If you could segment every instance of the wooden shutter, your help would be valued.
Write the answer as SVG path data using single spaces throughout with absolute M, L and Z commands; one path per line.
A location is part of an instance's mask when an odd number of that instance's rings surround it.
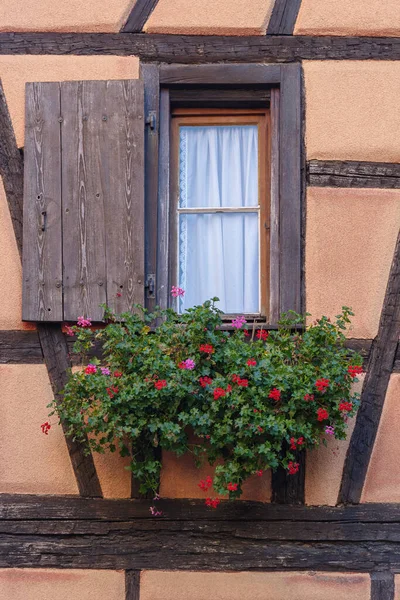
M 143 84 L 138 80 L 91 81 L 27 84 L 26 105 L 23 265 L 23 319 L 30 321 L 75 321 L 81 314 L 96 321 L 102 320 L 103 310 L 99 305 L 105 303 L 118 312 L 132 310 L 134 304 L 144 302 L 144 139 Z

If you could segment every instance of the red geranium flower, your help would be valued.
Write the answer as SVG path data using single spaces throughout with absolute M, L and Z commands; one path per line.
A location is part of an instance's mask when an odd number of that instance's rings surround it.
M 256 366 L 257 364 L 256 360 L 254 359 L 250 359 L 247 361 L 247 365 L 250 366 Z
M 227 487 L 228 490 L 231 491 L 237 491 L 238 487 L 238 484 L 236 483 L 232 483 L 230 482 Z
M 214 347 L 210 344 L 201 344 L 199 348 L 200 351 L 205 353 L 210 354 L 214 353 Z
M 347 411 L 351 411 L 353 407 L 353 404 L 350 402 L 341 402 L 339 405 L 339 410 L 347 412 Z
M 245 379 L 238 378 L 236 382 L 238 386 L 243 387 L 248 387 L 248 381 L 249 380 Z
M 268 397 L 274 399 L 272 400 L 279 401 L 281 398 L 281 391 L 276 388 L 273 388 L 270 392 L 268 396 Z
M 114 386 L 113 386 L 106 388 L 106 390 L 110 398 L 113 398 L 119 391 L 118 387 Z
M 263 433 L 264 430 L 263 429 L 261 426 L 257 426 L 257 431 L 258 429 L 259 433 Z
M 290 440 L 290 449 L 292 450 L 296 450 L 297 448 L 297 446 L 299 446 L 303 445 L 304 441 L 304 438 L 302 437 L 298 438 L 297 440 L 293 437 L 291 437 Z
M 121 371 L 115 370 L 113 376 L 114 374 L 114 377 L 118 378 L 122 377 L 123 373 Z
M 288 466 L 288 470 L 290 475 L 292 475 L 296 474 L 299 470 L 299 463 L 294 463 L 293 461 L 289 461 Z
M 263 475 L 263 471 L 262 470 L 258 470 L 256 473 L 257 476 L 261 477 Z
M 209 476 L 207 476 L 205 481 L 203 480 L 200 481 L 198 485 L 202 491 L 208 491 L 209 489 L 212 485 L 212 478 Z
M 329 379 L 321 378 L 316 381 L 315 384 L 316 387 L 319 392 L 324 393 L 328 387 L 329 385 Z
M 205 505 L 216 509 L 220 502 L 221 501 L 217 498 L 213 499 L 211 498 L 206 498 Z
M 326 420 L 329 418 L 329 414 L 327 410 L 322 408 L 318 408 L 317 413 L 318 417 L 317 417 L 319 422 L 320 421 Z
M 154 387 L 159 390 L 160 390 L 168 385 L 167 384 L 166 380 L 159 380 L 155 382 L 154 383 Z
M 212 379 L 210 377 L 206 376 L 199 378 L 199 382 L 201 386 L 201 387 L 205 388 L 206 386 L 211 384 L 212 383 Z
M 85 374 L 96 374 L 97 370 L 97 369 L 96 365 L 92 364 L 88 364 L 86 368 L 85 369 Z
M 358 366 L 349 366 L 348 368 L 348 372 L 351 377 L 354 378 L 359 374 L 361 374 L 363 371 L 362 367 Z
M 304 400 L 308 402 L 309 401 L 314 401 L 314 395 L 312 394 L 308 394 L 308 393 L 304 396 Z
M 45 433 L 43 434 L 48 435 L 48 431 L 50 430 L 51 426 L 49 422 L 47 421 L 41 425 L 42 433 Z
M 268 338 L 269 335 L 268 331 L 264 330 L 258 330 L 256 334 L 257 339 L 264 341 Z
M 226 395 L 226 391 L 222 388 L 218 387 L 214 389 L 214 400 L 216 400 L 220 398 L 220 397 L 224 397 Z

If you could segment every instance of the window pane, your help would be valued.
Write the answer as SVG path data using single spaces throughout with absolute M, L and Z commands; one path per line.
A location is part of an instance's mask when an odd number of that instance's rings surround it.
M 257 125 L 235 125 L 233 126 L 180 126 L 179 184 L 180 192 L 179 204 L 180 208 L 258 206 L 258 130 Z
M 181 312 L 214 296 L 219 297 L 218 308 L 227 313 L 259 313 L 259 252 L 258 229 L 258 213 L 224 214 L 181 214 L 179 221 L 179 284 L 186 292 L 184 297 L 180 298 L 179 311 Z

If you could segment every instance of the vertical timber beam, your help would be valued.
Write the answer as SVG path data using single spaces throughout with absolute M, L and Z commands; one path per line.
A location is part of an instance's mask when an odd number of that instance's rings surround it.
M 400 332 L 400 231 L 399 231 L 382 310 L 378 333 L 372 345 L 368 367 L 361 396 L 361 403 L 357 415 L 355 427 L 349 445 L 343 471 L 341 487 L 338 500 L 339 503 L 359 503 L 367 473 L 372 452 L 382 412 L 386 394 L 395 359 Z
M 125 600 L 140 600 L 140 571 L 131 570 L 127 570 L 125 573 Z
M 158 3 L 158 0 L 135 0 L 135 3 L 130 14 L 126 23 L 120 32 L 127 33 L 137 33 L 141 32 L 145 24 Z
M 293 35 L 295 25 L 301 4 L 301 0 L 275 0 L 275 2 L 269 22 L 267 30 L 267 35 Z
M 22 258 L 23 189 L 23 158 L 17 146 L 12 124 L 5 97 L 3 88 L 0 80 L 0 174 L 3 180 L 7 200 L 11 216 L 19 254 Z M 57 402 L 60 397 L 60 393 L 67 381 L 67 369 L 71 367 L 66 341 L 59 324 L 38 324 L 38 334 L 53 391 Z M 92 455 L 86 455 L 84 447 L 67 436 L 66 441 L 80 494 L 83 496 L 102 497 L 101 487 L 96 472 Z M 63 425 L 64 432 L 67 430 Z
M 394 600 L 395 594 L 395 584 L 394 577 L 393 573 L 389 572 L 380 572 L 378 573 L 371 573 L 371 600 Z

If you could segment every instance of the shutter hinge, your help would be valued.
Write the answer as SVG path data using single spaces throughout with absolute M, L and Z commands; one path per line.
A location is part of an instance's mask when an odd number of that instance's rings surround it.
M 147 115 L 145 123 L 149 126 L 151 131 L 155 132 L 157 128 L 157 115 L 156 111 L 149 111 Z
M 146 276 L 145 287 L 147 290 L 147 298 L 155 298 L 155 283 L 156 277 L 155 279 L 155 274 L 149 274 Z

